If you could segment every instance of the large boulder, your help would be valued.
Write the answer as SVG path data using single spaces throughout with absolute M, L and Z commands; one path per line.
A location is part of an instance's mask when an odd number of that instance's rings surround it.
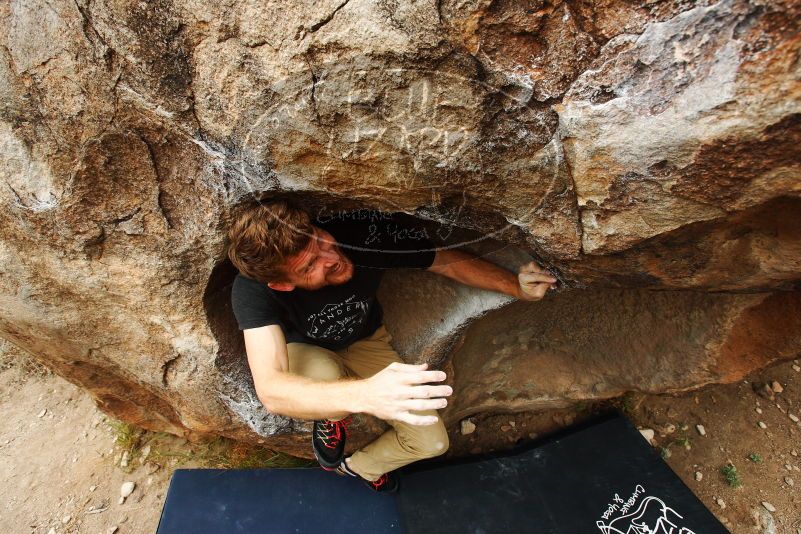
M 478 412 L 556 408 L 581 400 L 609 398 L 630 390 L 671 392 L 740 379 L 750 371 L 801 352 L 801 67 L 801 2 L 726 0 L 715 3 L 684 1 L 527 2 L 510 0 L 410 1 L 237 2 L 230 4 L 200 0 L 13 0 L 0 6 L 0 335 L 91 393 L 104 411 L 135 424 L 191 437 L 218 434 L 307 455 L 308 424 L 267 413 L 257 400 L 228 300 L 234 270 L 225 260 L 224 233 L 238 205 L 257 199 L 288 195 L 317 215 L 358 208 L 399 212 L 440 244 L 465 248 L 512 270 L 534 258 L 558 276 L 561 288 L 538 304 L 464 287 L 426 272 L 389 273 L 379 293 L 398 350 L 409 361 L 428 361 L 449 369 L 456 393 L 444 416 L 448 424 Z M 358 441 L 369 440 L 379 426 L 366 417 Z

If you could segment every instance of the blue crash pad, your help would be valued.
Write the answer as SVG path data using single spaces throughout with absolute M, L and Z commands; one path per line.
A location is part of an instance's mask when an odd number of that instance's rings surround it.
M 173 474 L 156 534 L 276 534 L 299 533 L 331 534 L 342 532 L 356 533 L 397 534 L 401 533 L 397 504 L 394 497 L 375 493 L 356 479 L 340 476 L 318 469 L 178 469 Z
M 417 463 L 400 472 L 401 488 L 399 495 L 376 494 L 354 478 L 337 476 L 319 469 L 256 469 L 252 470 L 180 469 L 173 473 L 157 534 L 268 534 L 303 533 L 326 534 L 377 534 L 406 532 L 412 534 L 726 534 L 726 530 L 708 511 L 626 419 L 619 415 L 504 454 L 460 461 Z

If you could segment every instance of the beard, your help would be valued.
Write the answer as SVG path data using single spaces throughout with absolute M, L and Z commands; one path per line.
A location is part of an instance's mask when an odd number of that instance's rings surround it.
M 334 286 L 343 284 L 347 282 L 352 278 L 354 271 L 354 266 L 351 260 L 340 251 L 339 252 L 341 260 L 339 264 L 339 268 L 336 272 L 327 274 L 324 280 L 318 283 L 307 285 L 296 284 L 296 287 L 309 291 L 317 290 L 323 287 L 331 285 Z
M 340 285 L 346 283 L 352 278 L 354 270 L 353 263 L 348 258 L 341 254 L 342 259 L 338 271 L 326 277 L 326 281 L 328 285 Z

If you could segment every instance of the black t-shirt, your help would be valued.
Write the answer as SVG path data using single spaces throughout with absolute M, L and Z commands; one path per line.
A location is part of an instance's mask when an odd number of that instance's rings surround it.
M 372 334 L 382 324 L 383 313 L 375 295 L 386 268 L 428 268 L 434 261 L 435 251 L 425 229 L 399 223 L 396 215 L 370 210 L 358 210 L 351 212 L 321 215 L 314 220 L 315 225 L 328 231 L 340 245 L 340 249 L 355 264 L 352 279 L 343 284 L 326 286 L 312 291 L 296 288 L 291 291 L 275 291 L 262 283 L 239 274 L 235 278 L 232 289 L 232 305 L 240 330 L 276 324 L 281 325 L 287 342 L 300 342 L 314 344 L 332 350 L 338 350 Z

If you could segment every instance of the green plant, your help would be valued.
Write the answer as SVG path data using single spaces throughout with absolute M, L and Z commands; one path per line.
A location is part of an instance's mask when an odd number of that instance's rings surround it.
M 574 406 L 575 412 L 579 414 L 590 413 L 592 406 L 590 402 L 584 401 L 579 401 Z
M 682 437 L 675 440 L 674 441 L 675 444 L 682 447 L 686 449 L 690 449 L 691 447 L 691 440 L 687 437 Z
M 763 459 L 762 456 L 756 453 L 752 453 L 748 455 L 748 459 L 755 463 L 763 463 Z
M 107 423 L 114 433 L 115 443 L 131 455 L 136 452 L 141 442 L 141 438 L 145 431 L 127 423 L 116 420 L 109 420 Z
M 128 451 L 128 467 L 120 467 L 127 472 L 133 471 L 141 462 L 133 462 L 143 454 L 143 449 L 148 449 L 147 461 L 164 466 L 168 464 L 173 468 L 187 464 L 194 466 L 226 469 L 237 468 L 296 468 L 313 467 L 317 465 L 316 461 L 298 458 L 286 454 L 220 437 L 203 440 L 190 444 L 184 439 L 165 433 L 147 431 L 117 420 L 111 420 L 107 423 L 112 430 L 117 444 L 123 451 Z
M 622 396 L 620 400 L 620 409 L 628 415 L 632 415 L 638 406 L 637 397 L 636 393 L 629 391 Z
M 723 466 L 720 471 L 729 486 L 735 488 L 742 486 L 742 482 L 735 466 L 731 464 L 726 464 L 728 465 Z
M 133 461 L 140 455 L 144 437 L 147 433 L 147 431 L 124 422 L 112 419 L 105 422 L 111 430 L 115 440 L 116 445 L 122 449 L 123 454 L 127 453 L 127 465 L 119 465 L 119 468 L 128 473 L 132 472 L 135 468 Z

